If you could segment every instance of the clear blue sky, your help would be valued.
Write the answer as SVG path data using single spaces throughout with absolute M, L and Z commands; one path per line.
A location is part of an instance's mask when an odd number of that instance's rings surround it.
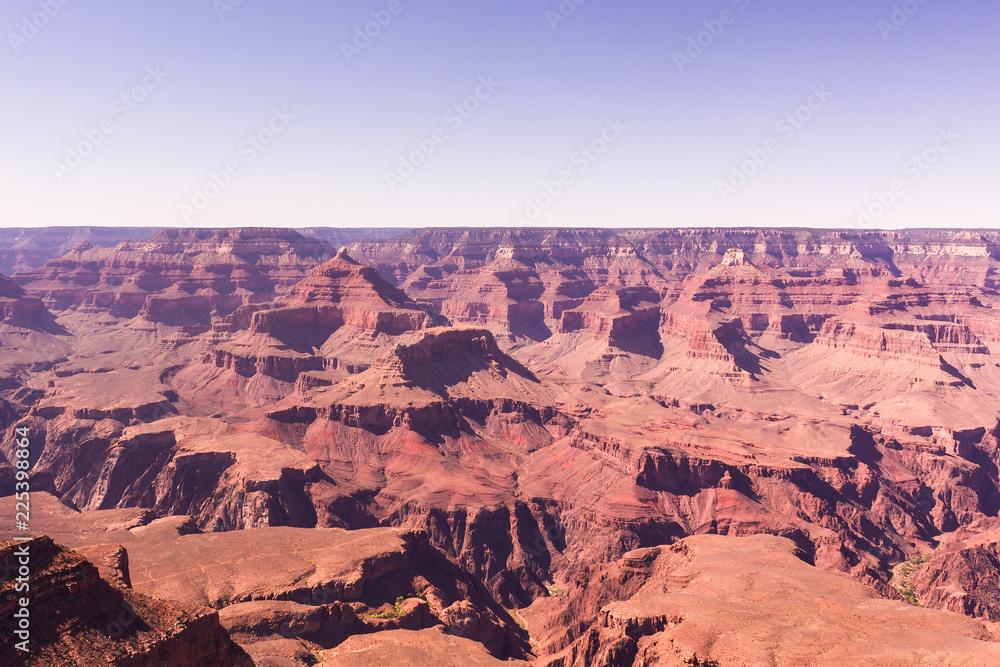
M 986 0 L 617 0 L 570 1 L 550 0 L 487 2 L 449 0 L 103 0 L 8 0 L 0 6 L 0 79 L 1 83 L 0 226 L 67 224 L 232 226 L 236 225 L 331 226 L 526 225 L 621 226 L 765 225 L 853 226 L 867 209 L 875 226 L 993 227 L 999 224 L 997 156 L 1000 152 L 1000 6 Z M 354 41 L 366 25 L 373 37 Z M 931 164 L 911 161 L 926 151 Z

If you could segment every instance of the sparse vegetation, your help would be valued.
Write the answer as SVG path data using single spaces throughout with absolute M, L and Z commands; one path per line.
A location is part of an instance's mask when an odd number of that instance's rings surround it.
M 933 553 L 920 556 L 901 563 L 893 568 L 893 577 L 891 584 L 908 603 L 918 606 L 922 606 L 916 593 L 912 580 L 918 571 L 932 559 L 934 554 Z
M 401 606 L 403 601 L 410 598 L 415 598 L 420 599 L 426 602 L 426 596 L 422 594 L 410 594 L 398 596 L 395 601 L 393 608 L 391 609 L 375 612 L 366 615 L 365 618 L 376 619 L 388 619 L 401 617 L 404 613 Z
M 709 659 L 702 660 L 696 656 L 692 656 L 685 661 L 685 665 L 688 667 L 719 667 L 719 663 L 717 661 Z
M 527 625 L 523 618 L 520 615 L 517 609 L 513 608 L 507 609 L 507 611 L 519 626 L 522 630 L 527 630 Z

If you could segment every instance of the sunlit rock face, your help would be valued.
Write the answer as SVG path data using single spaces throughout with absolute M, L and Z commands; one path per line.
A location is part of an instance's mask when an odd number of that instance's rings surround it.
M 739 581 L 732 562 L 766 578 L 794 565 L 796 609 L 825 620 L 818 647 L 833 657 L 850 650 L 815 590 L 827 590 L 862 619 L 865 600 L 875 600 L 907 629 L 897 640 L 881 635 L 858 648 L 881 660 L 903 660 L 926 643 L 926 620 L 943 623 L 956 656 L 984 648 L 998 614 L 996 528 L 1000 491 L 999 234 L 935 231 L 429 229 L 335 246 L 295 231 L 257 230 L 161 230 L 146 240 L 76 246 L 59 258 L 0 282 L 0 494 L 15 492 L 15 428 L 29 433 L 32 489 L 51 496 L 52 529 L 71 547 L 122 543 L 128 550 L 133 582 L 172 562 L 145 541 L 144 531 L 223 560 L 222 535 L 238 535 L 228 548 L 252 554 L 285 535 L 369 535 L 377 546 L 353 580 L 274 557 L 251 584 L 231 568 L 200 584 L 249 653 L 308 665 L 342 645 L 391 656 L 393 632 L 414 631 L 432 656 L 454 651 L 470 660 L 537 659 L 542 664 L 672 664 L 670 660 L 735 661 L 713 637 L 728 636 Z M 759 651 L 786 650 L 779 621 L 761 624 Z M 769 620 L 775 600 L 762 595 L 746 601 L 748 612 Z M 697 614 L 677 596 L 703 596 L 719 614 Z M 340 597 L 322 601 L 309 596 L 334 580 Z M 908 608 L 900 590 L 926 608 L 904 623 Z M 528 635 L 505 609 L 522 609 Z M 684 572 L 718 580 L 703 586 Z M 177 600 L 180 589 L 155 594 Z M 464 584 L 448 589 L 445 575 Z

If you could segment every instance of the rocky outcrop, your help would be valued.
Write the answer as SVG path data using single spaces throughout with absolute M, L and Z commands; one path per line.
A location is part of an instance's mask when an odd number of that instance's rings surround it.
M 501 661 L 491 656 L 477 643 L 465 638 L 456 636 L 436 627 L 418 632 L 397 630 L 370 635 L 355 635 L 325 654 L 325 658 L 319 667 L 360 667 L 373 664 L 416 664 L 437 665 L 443 667 L 520 667 L 529 663 L 513 660 Z
M 245 377 L 260 375 L 294 384 L 301 373 L 314 370 L 366 368 L 373 357 L 390 349 L 393 341 L 407 333 L 420 330 L 441 322 L 440 318 L 409 299 L 404 293 L 381 278 L 374 269 L 359 264 L 342 251 L 335 258 L 317 267 L 303 280 L 292 287 L 285 296 L 272 304 L 238 312 L 228 319 L 236 330 L 244 322 L 247 329 L 205 354 L 205 361 Z
M 57 545 L 49 537 L 40 537 L 24 542 L 0 542 L 0 561 L 6 571 L 16 571 L 24 562 L 30 573 L 29 617 L 30 635 L 25 653 L 15 653 L 16 636 L 11 626 L 22 595 L 15 591 L 13 580 L 6 577 L 0 593 L 0 612 L 5 620 L 4 652 L 8 659 L 25 665 L 66 666 L 114 665 L 124 667 L 154 667 L 162 664 L 181 665 L 209 664 L 235 667 L 252 666 L 250 658 L 230 638 L 219 622 L 218 613 L 196 606 L 158 600 L 133 593 L 130 589 L 103 580 L 95 567 L 82 557 Z
M 0 273 L 0 326 L 55 333 L 63 332 L 62 327 L 56 324 L 51 314 L 40 299 L 28 296 L 18 284 Z
M 936 366 L 940 364 L 940 356 L 934 344 L 941 332 L 940 328 L 928 326 L 924 328 L 914 324 L 908 326 L 895 324 L 883 326 L 867 326 L 831 319 L 826 322 L 814 343 L 836 349 L 843 348 L 859 355 L 888 360 L 907 359 L 915 363 Z M 967 345 L 966 349 L 980 354 L 988 352 L 980 345 Z M 952 339 L 963 339 L 968 341 L 975 336 L 956 336 Z M 958 334 L 961 330 L 953 326 L 950 333 Z
M 104 454 L 104 459 L 92 489 L 77 500 L 81 506 L 96 510 L 118 507 L 138 507 L 150 509 L 161 515 L 189 514 L 201 530 L 231 530 L 270 525 L 316 526 L 318 513 L 310 494 L 324 495 L 320 487 L 330 483 L 314 461 L 276 441 L 254 434 L 235 434 L 212 422 L 180 423 L 176 420 L 166 420 L 148 426 L 125 429 Z
M 661 297 L 651 290 L 640 288 L 616 290 L 605 287 L 594 291 L 579 306 L 562 310 L 559 319 L 558 333 L 568 333 L 585 329 L 596 338 L 605 339 L 611 347 L 656 358 L 663 352 L 658 333 L 661 313 L 659 303 Z
M 250 329 L 252 333 L 275 333 L 295 327 L 314 326 L 329 328 L 329 332 L 343 324 L 365 331 L 397 335 L 430 326 L 436 319 L 427 309 L 412 302 L 405 293 L 382 279 L 376 270 L 357 263 L 342 249 L 335 258 L 317 267 L 304 279 L 292 287 L 281 301 L 282 308 L 278 311 L 264 311 L 254 314 Z M 283 316 L 287 309 L 290 319 L 286 322 Z
M 96 542 L 111 539 L 127 548 L 133 589 L 146 596 L 175 601 L 184 608 L 209 607 L 218 610 L 218 616 L 233 638 L 255 655 L 276 649 L 276 642 L 287 657 L 303 646 L 313 657 L 352 636 L 406 629 L 413 631 L 436 627 L 453 636 L 476 642 L 497 658 L 526 657 L 528 650 L 527 636 L 481 582 L 429 544 L 428 536 L 423 532 L 380 528 L 363 530 L 267 528 L 209 534 L 192 531 L 189 517 L 175 517 L 137 526 L 135 518 L 122 516 L 119 511 L 77 513 L 59 505 L 50 495 L 35 494 L 41 511 L 38 527 L 79 548 L 105 567 L 122 564 L 117 556 L 122 548 Z
M 202 294 L 192 295 L 182 292 L 151 295 L 144 299 L 143 305 L 138 314 L 141 318 L 153 322 L 158 322 L 172 326 L 201 325 L 208 326 L 211 322 L 211 314 L 214 306 L 222 305 L 216 301 L 215 305 L 209 296 Z M 234 305 L 226 304 L 220 308 L 224 311 L 229 310 Z
M 305 352 L 299 352 L 279 343 L 270 338 L 248 338 L 221 345 L 207 353 L 205 360 L 218 368 L 225 369 L 245 378 L 251 378 L 257 375 L 269 377 L 288 383 L 294 383 L 302 373 L 325 369 L 328 363 L 322 357 Z
M 695 536 L 669 547 L 636 551 L 578 581 L 565 595 L 570 601 L 563 605 L 583 615 L 578 626 L 563 634 L 564 617 L 552 614 L 556 600 L 543 601 L 522 614 L 547 638 L 539 647 L 539 664 L 553 667 L 667 664 L 671 665 L 818 664 L 829 665 L 871 663 L 909 664 L 924 660 L 947 661 L 969 660 L 982 665 L 1000 656 L 1000 640 L 981 624 L 948 612 L 915 609 L 903 603 L 876 599 L 864 587 L 841 575 L 823 572 L 801 561 L 792 542 L 768 536 L 745 537 Z
M 925 607 L 948 610 L 994 622 L 1000 622 L 1000 521 L 991 517 L 981 519 L 946 536 L 936 551 L 913 561 L 913 571 L 909 583 L 915 601 Z
M 128 552 L 122 545 L 101 544 L 77 549 L 76 552 L 83 556 L 97 567 L 101 578 L 118 588 L 132 588 L 128 560 Z
M 1000 545 L 995 544 L 975 546 L 934 557 L 916 576 L 914 581 L 918 598 L 923 606 L 938 609 L 943 609 L 1000 623 Z
M 505 379 L 511 373 L 536 386 L 538 382 L 525 367 L 501 351 L 491 333 L 486 330 L 470 328 L 441 328 L 429 330 L 414 342 L 398 345 L 378 367 L 382 372 L 394 370 L 408 381 L 424 385 L 431 383 L 447 386 L 454 386 L 480 372 L 497 375 Z M 440 371 L 446 371 L 450 376 L 441 376 Z M 454 395 L 454 389 L 448 395 Z

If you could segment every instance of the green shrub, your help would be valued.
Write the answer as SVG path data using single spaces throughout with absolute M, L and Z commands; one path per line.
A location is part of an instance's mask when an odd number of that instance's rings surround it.
M 422 594 L 410 594 L 398 596 L 395 601 L 393 609 L 368 614 L 364 617 L 374 619 L 383 619 L 398 618 L 403 615 L 402 602 L 410 598 L 420 599 L 426 601 L 426 596 Z
M 932 553 L 913 558 L 898 565 L 894 568 L 894 574 L 891 584 L 897 591 L 907 602 L 916 606 L 922 606 L 920 602 L 915 588 L 912 582 L 913 578 L 920 569 L 933 558 L 934 554 Z

